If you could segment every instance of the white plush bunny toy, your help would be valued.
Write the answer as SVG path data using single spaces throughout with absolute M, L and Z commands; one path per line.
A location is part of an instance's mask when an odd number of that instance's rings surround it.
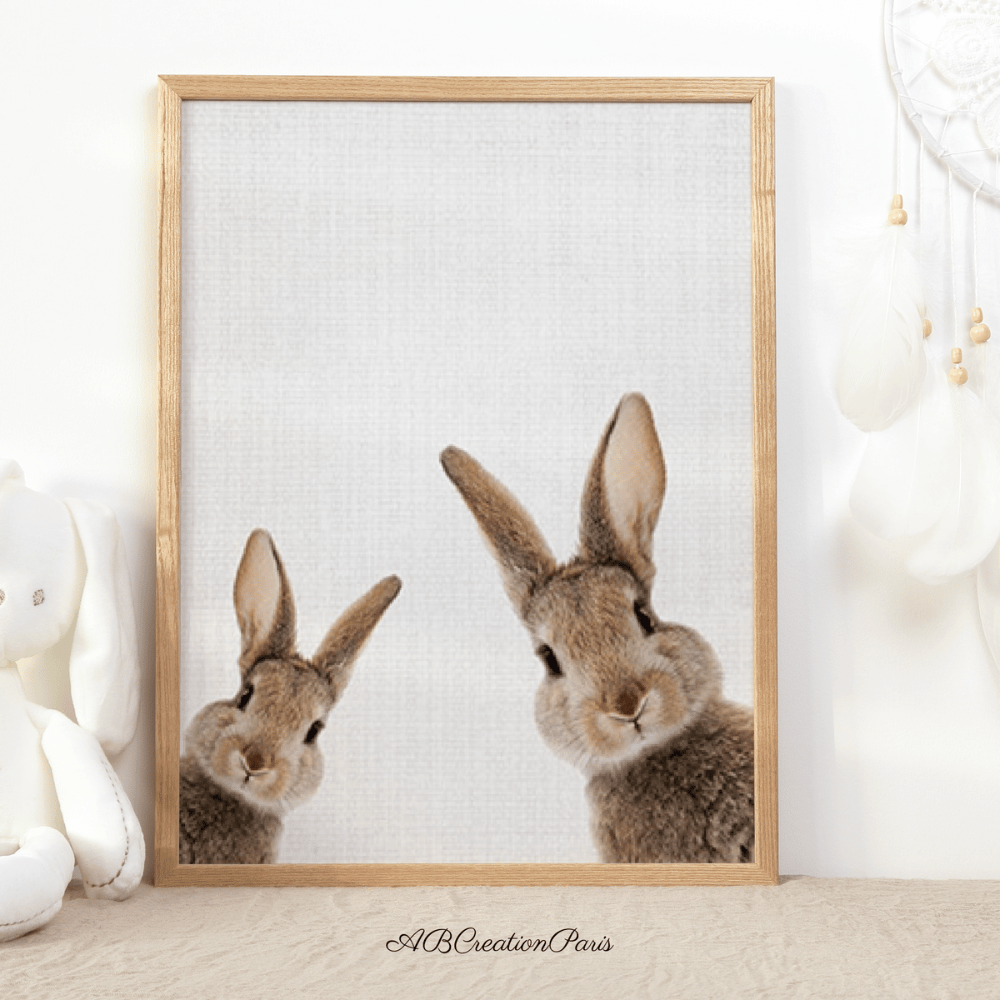
M 142 879 L 145 849 L 139 822 L 105 754 L 118 754 L 132 739 L 137 724 L 139 682 L 134 614 L 123 546 L 113 513 L 99 504 L 80 500 L 62 501 L 27 488 L 19 465 L 0 458 L 0 941 L 13 939 L 46 923 L 58 912 L 76 863 L 88 897 L 124 899 Z

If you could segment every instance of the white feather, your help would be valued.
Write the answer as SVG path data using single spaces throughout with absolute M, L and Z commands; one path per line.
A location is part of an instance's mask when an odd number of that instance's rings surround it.
M 945 372 L 933 357 L 925 340 L 926 370 L 923 390 L 914 403 L 889 428 L 871 434 L 850 497 L 850 507 L 859 522 L 876 535 L 887 539 L 919 534 L 927 530 L 943 515 L 958 473 L 955 425 L 950 388 Z
M 977 570 L 977 596 L 984 633 L 995 663 L 1000 667 L 1000 546 L 993 549 Z
M 844 415 L 865 432 L 886 429 L 905 411 L 922 387 L 925 373 L 921 311 L 923 302 L 919 266 L 910 244 L 911 238 L 904 225 L 887 225 L 877 242 L 877 246 L 849 321 L 837 381 L 838 402 Z
M 963 364 L 967 367 L 970 376 L 968 384 L 975 391 L 987 409 L 996 419 L 1000 421 L 1000 356 L 997 348 L 990 341 L 980 344 L 974 344 L 965 351 Z
M 950 577 L 970 572 L 985 558 L 1000 538 L 1000 425 L 975 394 L 965 387 L 949 386 L 954 415 L 957 470 L 943 515 L 931 529 L 918 539 L 906 562 L 907 569 L 915 576 L 929 583 L 939 583 Z

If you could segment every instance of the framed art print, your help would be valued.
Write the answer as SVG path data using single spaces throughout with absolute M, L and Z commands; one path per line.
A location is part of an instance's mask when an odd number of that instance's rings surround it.
M 155 882 L 166 885 L 650 884 L 777 881 L 773 82 L 765 79 L 166 77 L 160 78 L 160 374 L 157 543 L 157 766 Z

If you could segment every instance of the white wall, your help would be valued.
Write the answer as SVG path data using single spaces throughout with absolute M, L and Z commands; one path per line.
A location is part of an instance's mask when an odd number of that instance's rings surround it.
M 158 73 L 773 76 L 777 80 L 780 725 L 781 869 L 786 874 L 1000 878 L 995 832 L 1000 824 L 1000 701 L 997 680 L 978 625 L 971 579 L 932 590 L 903 577 L 893 547 L 875 543 L 848 519 L 845 498 L 864 440 L 837 412 L 831 390 L 838 338 L 829 249 L 831 231 L 849 219 L 881 220 L 891 188 L 894 103 L 881 48 L 881 4 L 854 0 L 821 7 L 784 0 L 724 1 L 701 7 L 655 0 L 374 3 L 315 0 L 143 3 L 104 0 L 100 5 L 45 2 L 6 9 L 0 64 L 3 99 L 0 161 L 0 452 L 18 459 L 35 489 L 102 500 L 115 508 L 125 531 L 139 611 L 146 696 L 142 734 L 116 763 L 152 841 L 153 743 L 153 534 L 155 466 L 155 86 Z

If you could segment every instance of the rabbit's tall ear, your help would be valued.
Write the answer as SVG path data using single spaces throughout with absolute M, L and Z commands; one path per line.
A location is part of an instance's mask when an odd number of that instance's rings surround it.
M 644 586 L 650 587 L 655 573 L 653 554 L 653 536 L 666 488 L 666 470 L 651 410 L 645 398 L 637 393 L 623 398 L 606 428 L 591 465 L 583 495 L 581 510 L 580 548 L 582 557 L 599 562 L 619 562 L 628 566 Z
M 504 587 L 516 610 L 523 616 L 527 601 L 539 580 L 555 570 L 556 562 L 545 540 L 530 515 L 510 492 L 467 453 L 455 447 L 449 447 L 441 454 L 441 461 L 446 473 L 455 485 L 475 518 L 500 569 Z
M 122 538 L 113 512 L 100 503 L 70 498 L 65 503 L 73 519 L 86 561 L 86 573 L 70 655 L 70 687 L 77 722 L 96 737 L 105 753 L 112 756 L 120 752 L 133 739 L 138 719 L 140 678 L 136 624 L 129 574 Z
M 401 580 L 394 575 L 382 580 L 344 612 L 330 629 L 313 658 L 313 663 L 317 670 L 327 678 L 332 689 L 334 701 L 338 700 L 346 687 L 355 662 L 385 611 L 393 601 L 401 589 Z
M 280 557 L 269 533 L 257 528 L 249 536 L 237 572 L 234 585 L 234 604 L 242 639 L 240 669 L 243 674 L 258 661 L 264 658 L 279 658 L 295 655 L 295 611 L 293 597 Z

